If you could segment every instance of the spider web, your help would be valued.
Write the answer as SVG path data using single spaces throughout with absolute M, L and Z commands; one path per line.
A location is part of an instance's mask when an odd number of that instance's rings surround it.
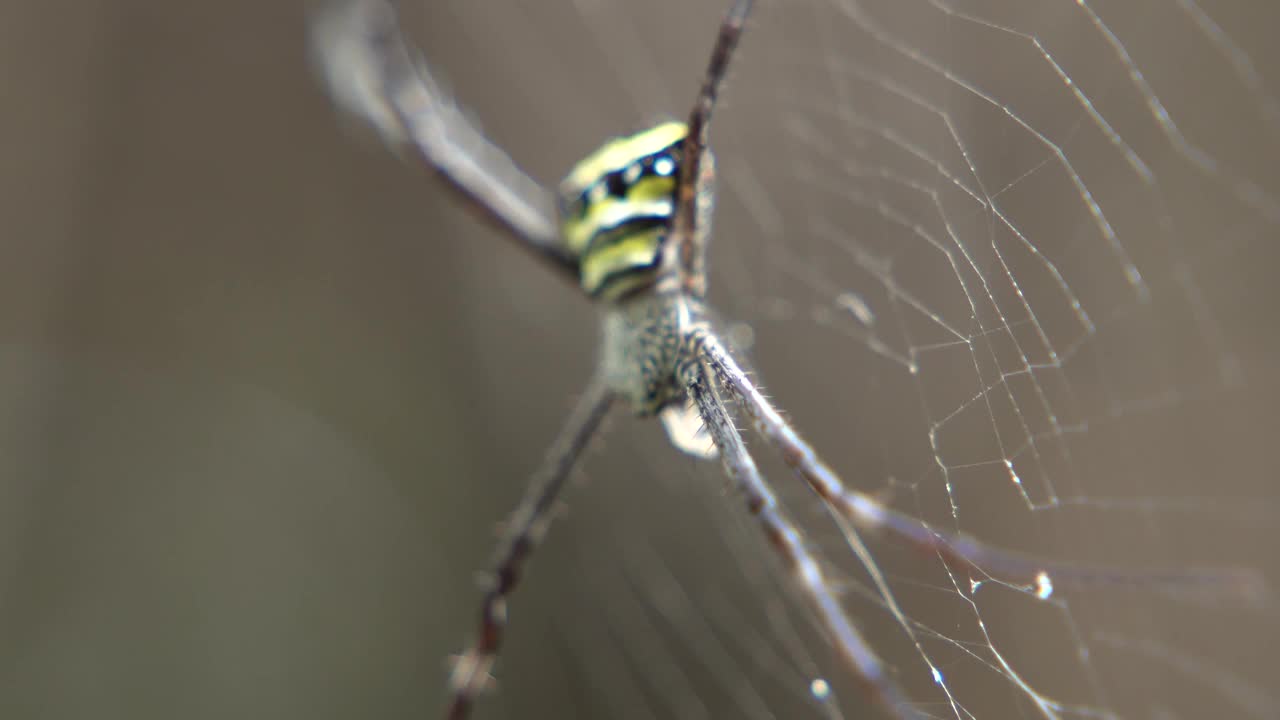
M 1269 424 L 1273 391 L 1258 330 L 1267 321 L 1264 279 L 1247 267 L 1275 257 L 1261 246 L 1280 221 L 1280 196 L 1268 152 L 1280 132 L 1280 116 L 1256 9 L 1222 3 L 925 2 L 814 0 L 758 8 L 713 130 L 721 188 L 712 252 L 713 298 L 743 340 L 761 383 L 847 481 L 932 524 L 1047 559 L 1134 567 L 1246 566 L 1266 571 L 1265 531 L 1275 518 L 1258 431 Z M 1200 717 L 1224 708 L 1246 718 L 1280 714 L 1268 641 L 1277 637 L 1274 605 L 1240 603 L 1226 587 L 1173 594 L 1153 587 L 1012 585 L 903 550 L 887 538 L 868 538 L 907 625 L 896 621 L 835 525 L 777 462 L 764 467 L 847 592 L 850 611 L 924 712 L 940 717 Z M 857 714 L 861 698 L 770 569 L 766 548 L 727 506 L 738 502 L 713 472 L 675 458 L 648 436 L 615 442 L 587 467 L 594 483 L 569 523 L 574 556 L 561 583 L 582 582 L 591 599 L 557 611 L 558 644 L 597 690 L 584 693 L 616 716 L 768 716 L 824 711 L 809 695 L 818 677 L 830 683 L 845 713 Z M 554 106 L 581 110 L 588 128 L 572 150 L 579 155 L 600 137 L 656 119 L 652 108 L 679 108 L 715 24 L 714 7 L 675 31 L 677 12 L 628 10 L 583 1 L 566 20 L 541 20 L 496 8 L 458 15 L 491 42 L 530 38 L 529 24 L 562 25 L 595 40 L 568 50 L 532 41 L 570 81 L 546 95 Z M 641 502 L 668 518 L 618 516 L 618 506 Z M 514 649 L 506 673 L 522 663 Z
M 432 717 L 444 700 L 444 659 L 468 638 L 496 521 L 508 512 L 593 367 L 595 311 L 382 148 L 343 136 L 305 60 L 303 11 L 288 4 L 134 2 L 88 4 L 74 15 L 23 8 L 11 26 L 12 159 L 0 363 L 0 706 L 5 717 Z M 712 129 L 721 185 L 712 252 L 712 297 L 755 377 L 846 482 L 930 523 L 1047 560 L 1146 568 L 1253 567 L 1274 586 L 1276 358 L 1277 94 L 1273 4 L 1243 0 L 953 0 L 759 0 Z M 586 459 L 578 486 L 510 605 L 510 638 L 477 717 L 778 718 L 874 715 L 785 581 L 719 468 L 674 452 L 657 423 L 619 417 Z M 905 622 L 896 618 L 836 523 L 764 445 L 751 447 L 872 646 L 924 713 L 937 718 L 1277 718 L 1275 601 L 1243 602 L 1221 587 L 1174 592 L 1135 584 L 1013 585 L 864 534 Z M 726 0 L 404 2 L 406 24 L 437 71 L 492 136 L 537 178 L 552 183 L 601 140 L 686 111 Z
M 782 12 L 793 33 L 812 32 L 818 53 L 778 51 L 759 69 L 787 106 L 773 106 L 781 128 L 764 168 L 779 168 L 803 193 L 752 196 L 761 228 L 775 222 L 767 270 L 743 277 L 783 317 L 829 329 L 863 350 L 857 360 L 831 347 L 869 378 L 849 398 L 851 407 L 877 409 L 859 424 L 878 442 L 844 466 L 894 485 L 897 504 L 938 524 L 1047 557 L 1163 565 L 1234 564 L 1249 556 L 1247 533 L 1223 544 L 1206 542 L 1205 529 L 1248 515 L 1249 480 L 1229 487 L 1197 439 L 1208 435 L 1204 416 L 1237 406 L 1257 378 L 1241 370 L 1249 337 L 1233 336 L 1221 316 L 1246 310 L 1214 302 L 1214 277 L 1277 222 L 1273 171 L 1248 157 L 1275 140 L 1275 100 L 1234 37 L 1194 3 L 836 3 Z M 907 615 L 918 624 L 920 661 L 900 664 L 904 676 L 941 669 L 939 688 L 918 691 L 937 715 L 1078 717 L 1155 715 L 1198 717 L 1217 707 L 1266 718 L 1279 712 L 1262 648 L 1249 642 L 1258 624 L 1226 625 L 1223 606 L 1211 600 L 1188 612 L 1188 601 L 1096 588 L 1041 597 L 1036 588 L 994 586 L 977 573 L 930 577 L 927 572 L 897 581 L 912 596 L 951 589 L 951 598 Z M 809 377 L 851 377 L 826 366 Z M 915 408 L 879 412 L 911 397 Z M 768 175 L 748 160 L 744 175 Z M 827 433 L 826 448 L 841 444 L 837 433 Z

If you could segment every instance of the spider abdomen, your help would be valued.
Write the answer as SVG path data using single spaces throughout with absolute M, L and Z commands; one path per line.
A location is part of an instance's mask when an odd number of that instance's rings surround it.
M 620 301 L 652 285 L 662 270 L 662 246 L 669 229 L 674 211 L 681 147 L 688 132 L 685 123 L 668 122 L 630 136 L 613 139 L 577 164 L 561 184 L 561 227 L 566 248 L 578 259 L 580 284 L 589 296 L 612 302 Z

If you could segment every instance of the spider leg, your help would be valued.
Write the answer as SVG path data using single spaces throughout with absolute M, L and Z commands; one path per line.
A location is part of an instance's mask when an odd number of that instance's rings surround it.
M 576 286 L 578 282 L 578 261 L 561 246 L 553 195 L 523 172 L 505 152 L 489 141 L 443 89 L 401 35 L 394 6 L 385 0 L 341 0 L 318 16 L 312 27 L 312 42 L 317 66 L 338 106 L 371 124 L 391 146 L 408 144 L 428 166 L 439 172 L 459 194 L 524 248 L 553 267 Z
M 468 717 L 475 699 L 489 683 L 489 671 L 497 657 L 506 623 L 506 601 L 519 582 L 524 564 L 548 530 L 557 499 L 577 460 L 606 417 L 615 397 L 600 378 L 595 378 L 591 383 L 548 452 L 542 465 L 532 478 L 522 499 L 505 526 L 505 536 L 495 556 L 490 588 L 486 590 L 481 607 L 478 636 L 469 649 L 456 660 L 450 679 L 451 700 L 446 717 L 456 720 Z
M 1137 568 L 1057 562 L 999 548 L 964 534 L 936 528 L 910 515 L 891 509 L 867 493 L 846 486 L 755 386 L 717 338 L 707 335 L 702 344 L 703 359 L 752 421 L 758 433 L 780 451 L 785 462 L 796 471 L 819 497 L 842 518 L 863 529 L 888 534 L 947 561 L 971 567 L 983 575 L 1032 587 L 1059 586 L 1109 585 L 1153 588 L 1172 592 L 1202 594 L 1255 606 L 1265 602 L 1268 592 L 1265 579 L 1255 570 L 1244 568 Z
M 696 345 L 706 336 L 696 331 L 688 337 L 694 350 L 678 375 L 693 400 L 718 450 L 724 470 L 740 491 L 745 495 L 749 511 L 760 523 L 769 543 L 777 553 L 807 602 L 820 620 L 841 658 L 877 701 L 899 718 L 923 718 L 921 714 L 913 708 L 845 611 L 827 580 L 818 561 L 805 546 L 801 535 L 783 513 L 772 490 L 760 473 L 730 417 L 713 381 L 714 371 L 705 365 Z
M 697 296 L 705 295 L 705 229 L 697 226 L 709 219 L 710 194 L 704 179 L 704 163 L 711 118 L 720 88 L 752 7 L 752 0 L 737 0 L 723 18 L 712 52 L 704 80 L 687 122 L 688 134 L 684 142 L 671 237 L 678 248 L 677 257 L 683 273 L 686 290 Z

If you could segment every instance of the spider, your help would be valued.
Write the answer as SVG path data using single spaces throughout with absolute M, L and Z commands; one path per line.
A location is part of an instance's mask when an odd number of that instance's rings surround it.
M 873 700 L 894 718 L 924 718 L 865 640 L 798 527 L 789 520 L 746 447 L 732 417 L 737 410 L 832 513 L 895 619 L 909 635 L 914 632 L 858 533 L 872 532 L 904 542 L 945 562 L 1023 586 L 1045 598 L 1066 582 L 1216 587 L 1253 593 L 1259 580 L 1253 572 L 1228 569 L 1138 570 L 1058 563 L 991 546 L 970 536 L 937 528 L 883 504 L 871 494 L 846 486 L 754 383 L 710 321 L 707 303 L 706 246 L 713 203 L 714 162 L 708 148 L 709 128 L 718 93 L 752 7 L 752 0 L 734 0 L 719 25 L 703 81 L 686 122 L 670 122 L 610 141 L 576 165 L 554 193 L 533 181 L 499 148 L 489 142 L 442 89 L 399 32 L 394 7 L 386 0 L 348 0 L 319 16 L 314 37 L 319 66 L 338 105 L 368 121 L 390 145 L 409 147 L 455 191 L 501 228 L 511 240 L 583 291 L 603 312 L 602 342 L 598 368 L 508 522 L 480 608 L 478 633 L 469 648 L 452 663 L 447 718 L 466 718 L 488 681 L 505 633 L 507 601 L 550 523 L 557 500 L 577 460 L 614 404 L 622 404 L 639 416 L 660 416 L 674 445 L 690 453 L 717 458 L 845 668 Z M 700 423 L 714 447 L 700 447 L 689 430 Z M 829 685 L 818 679 L 811 690 L 821 700 Z

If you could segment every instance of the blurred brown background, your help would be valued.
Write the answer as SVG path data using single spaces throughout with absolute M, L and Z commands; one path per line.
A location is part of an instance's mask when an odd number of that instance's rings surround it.
M 592 366 L 595 315 L 574 293 L 456 209 L 427 177 L 336 117 L 307 65 L 305 3 L 11 2 L 0 13 L 0 716 L 8 718 L 429 718 L 441 701 L 445 656 L 470 635 L 476 571 L 485 565 L 495 531 Z M 1276 425 L 1275 223 L 1240 199 L 1237 176 L 1278 197 L 1273 42 L 1280 11 L 1265 3 L 1205 3 L 1226 37 L 1250 54 L 1263 84 L 1250 88 L 1182 13 L 1156 3 L 1099 7 L 1186 131 L 1234 173 L 1208 177 L 1157 129 L 1121 67 L 1069 2 L 1018 6 L 988 1 L 965 8 L 1038 33 L 1152 167 L 1165 208 L 1156 207 L 1024 39 L 985 40 L 962 23 L 869 2 L 894 30 L 960 64 L 1057 141 L 1088 179 L 1154 291 L 1145 305 L 1115 281 L 1116 257 L 1088 248 L 1093 226 L 1070 184 L 1009 175 L 1045 152 L 1005 129 L 981 135 L 985 110 L 953 86 L 930 97 L 947 103 L 993 192 L 1095 312 L 1100 330 L 1082 337 L 1072 318 L 1040 317 L 1054 343 L 1082 342 L 1065 362 L 1070 389 L 1045 380 L 1050 404 L 1081 425 L 1046 442 L 1071 449 L 1072 464 L 1051 467 L 1063 497 L 1136 498 L 1139 510 L 1027 511 L 999 469 L 966 474 L 961 450 L 935 449 L 957 467 L 962 529 L 1048 556 L 1161 565 L 1240 564 L 1275 577 L 1276 483 L 1272 450 Z M 479 717 L 799 717 L 814 712 L 802 689 L 832 661 L 795 609 L 783 610 L 732 494 L 714 472 L 668 450 L 658 425 L 617 418 L 586 464 L 586 478 L 514 603 L 510 649 Z M 855 485 L 894 488 L 905 507 L 947 524 L 927 430 L 980 388 L 957 357 L 915 379 L 872 351 L 856 326 L 813 312 L 843 288 L 867 293 L 828 231 L 863 232 L 846 184 L 824 195 L 845 159 L 877 163 L 838 113 L 841 61 L 909 83 L 920 70 L 869 38 L 837 3 L 761 3 L 715 129 L 724 185 L 714 249 L 716 302 L 756 330 L 752 359 L 774 394 Z M 723 3 L 492 2 L 406 7 L 406 23 L 485 127 L 539 178 L 553 180 L 601 139 L 685 108 Z M 1066 610 L 997 594 L 983 612 L 996 638 L 975 638 L 972 615 L 923 591 L 910 616 L 975 648 L 998 641 L 1027 682 L 1069 705 L 1108 706 L 1127 717 L 1276 717 L 1275 605 L 1252 611 L 1136 593 L 1068 595 Z M 977 717 L 1038 716 L 1007 678 L 942 642 L 943 671 Z M 855 594 L 851 603 L 886 658 L 939 717 L 951 715 L 909 643 L 881 608 Z M 802 490 L 783 490 L 833 564 L 859 579 L 853 558 Z M 958 598 L 937 564 L 885 550 L 889 575 Z M 894 271 L 909 288 L 956 284 L 934 257 L 903 252 Z M 963 419 L 954 439 L 989 461 L 993 424 Z M 906 136 L 937 118 L 897 116 L 891 99 L 869 115 Z M 920 146 L 959 173 L 955 143 L 934 125 Z M 924 301 L 961 326 L 966 313 L 941 292 Z M 956 211 L 958 233 L 981 233 L 981 214 Z M 811 131 L 840 153 L 834 158 L 798 141 Z M 1177 251 L 1158 234 L 1164 219 L 1176 225 Z M 849 716 L 862 716 L 854 688 L 845 688 Z M 1032 303 L 1048 279 L 1030 270 Z

